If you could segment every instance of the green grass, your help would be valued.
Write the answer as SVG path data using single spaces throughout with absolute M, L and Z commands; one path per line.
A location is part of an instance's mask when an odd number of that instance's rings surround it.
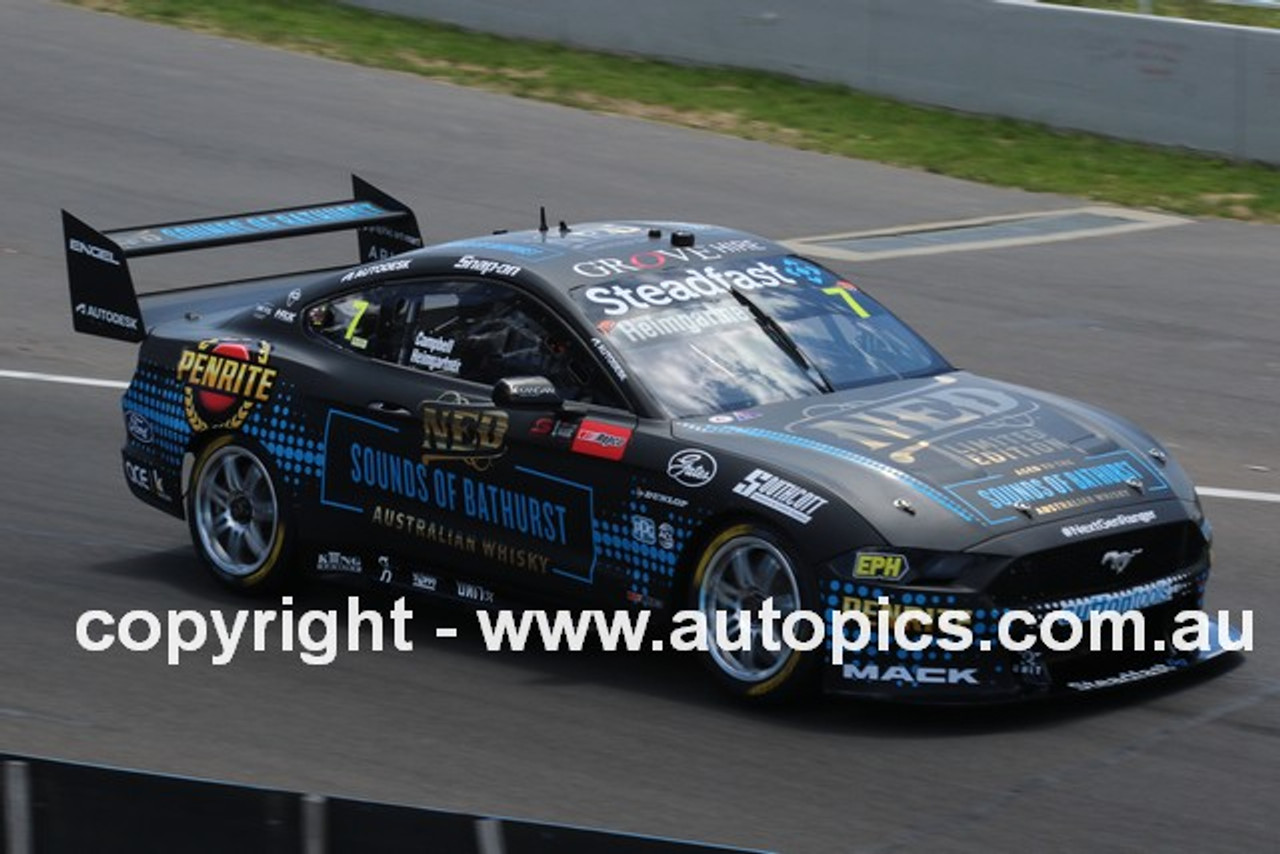
M 381 15 L 315 0 L 77 0 L 84 6 L 475 87 L 595 110 L 642 117 L 828 153 L 888 163 L 971 180 L 1196 215 L 1280 222 L 1280 169 L 1077 133 L 1059 132 L 1034 124 L 913 106 L 831 85 L 808 83 L 769 73 L 683 66 L 464 32 L 452 27 Z
M 1151 13 L 1160 16 L 1184 18 L 1238 25 L 1273 28 L 1280 28 L 1280 9 L 1273 9 L 1216 3 L 1205 0 L 1150 0 Z M 1042 2 L 1065 6 L 1090 8 L 1135 13 L 1141 8 L 1138 0 L 1039 0 Z

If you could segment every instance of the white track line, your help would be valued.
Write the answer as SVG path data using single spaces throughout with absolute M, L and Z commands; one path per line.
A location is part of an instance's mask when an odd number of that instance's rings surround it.
M 124 389 L 128 387 L 128 383 L 120 381 L 32 372 L 5 370 L 0 369 L 0 379 L 10 379 L 78 385 L 101 388 Z M 1273 503 L 1280 503 L 1280 494 L 1254 491 L 1207 487 L 1197 487 L 1197 493 L 1207 497 Z
M 0 370 L 0 378 L 78 385 L 103 388 L 124 389 L 128 387 L 128 383 L 120 381 L 41 373 L 6 370 Z
M 880 260 L 903 257 L 1026 246 L 1129 233 L 1193 223 L 1192 219 L 1112 206 L 1089 206 L 1077 208 L 1048 210 L 939 222 L 923 223 L 862 231 L 794 238 L 781 242 L 798 253 L 852 262 Z M 939 231 L 947 231 L 1068 215 L 1091 214 L 1123 220 L 1112 224 L 1062 231 L 1001 238 L 981 237 L 966 241 L 880 250 L 859 251 L 828 245 L 833 242 L 865 238 L 906 236 Z
M 1200 496 L 1219 498 L 1274 503 L 1280 503 L 1280 494 L 1254 491 L 1206 487 L 1198 487 L 1197 492 Z

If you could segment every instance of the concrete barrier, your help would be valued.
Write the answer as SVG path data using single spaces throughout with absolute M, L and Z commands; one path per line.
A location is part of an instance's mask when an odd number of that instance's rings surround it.
M 265 854 L 375 854 L 410 851 L 437 851 L 452 854 L 592 854 L 603 851 L 625 854 L 759 854 L 765 853 L 672 839 L 329 797 L 34 757 L 0 756 L 0 854 L 82 854 L 86 852 L 180 852 L 194 854 L 253 851 Z
M 759 69 L 828 82 L 909 101 L 984 114 L 1016 117 L 1054 126 L 1280 164 L 1280 32 L 1038 4 L 1030 0 L 644 0 L 347 0 L 350 5 L 444 22 L 479 31 L 691 63 Z

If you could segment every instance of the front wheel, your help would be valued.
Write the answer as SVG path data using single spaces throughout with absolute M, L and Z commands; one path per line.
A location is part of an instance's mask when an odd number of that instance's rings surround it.
M 781 626 L 787 615 L 803 608 L 810 599 L 806 584 L 781 538 L 762 528 L 745 524 L 730 527 L 711 540 L 703 551 L 693 576 L 690 591 L 690 607 L 703 613 L 708 633 L 708 647 L 704 658 L 720 684 L 739 697 L 755 701 L 791 699 L 811 689 L 817 656 L 783 644 Z M 772 599 L 773 608 L 779 612 L 773 631 L 774 649 L 766 648 L 759 613 L 766 599 Z
M 193 467 L 188 495 L 188 518 L 194 546 L 201 559 L 219 581 L 239 590 L 274 589 L 282 583 L 290 568 L 291 554 L 285 504 L 281 498 L 270 467 L 250 448 L 236 443 L 231 435 L 213 441 L 201 451 Z

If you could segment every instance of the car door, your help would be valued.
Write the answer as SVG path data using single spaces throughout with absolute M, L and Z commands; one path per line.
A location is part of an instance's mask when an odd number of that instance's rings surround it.
M 588 348 L 545 305 L 511 283 L 442 277 L 372 287 L 313 306 L 305 320 L 332 367 L 329 383 L 314 382 L 313 418 L 324 423 L 324 470 L 318 490 L 316 569 L 343 572 L 343 557 L 354 557 L 364 574 L 378 580 L 487 604 L 498 589 L 584 600 L 619 599 L 620 573 L 600 574 L 601 508 L 624 504 L 628 489 L 624 458 L 637 421 Z M 542 376 L 569 402 L 563 406 L 501 408 L 493 404 L 493 384 L 512 376 Z

